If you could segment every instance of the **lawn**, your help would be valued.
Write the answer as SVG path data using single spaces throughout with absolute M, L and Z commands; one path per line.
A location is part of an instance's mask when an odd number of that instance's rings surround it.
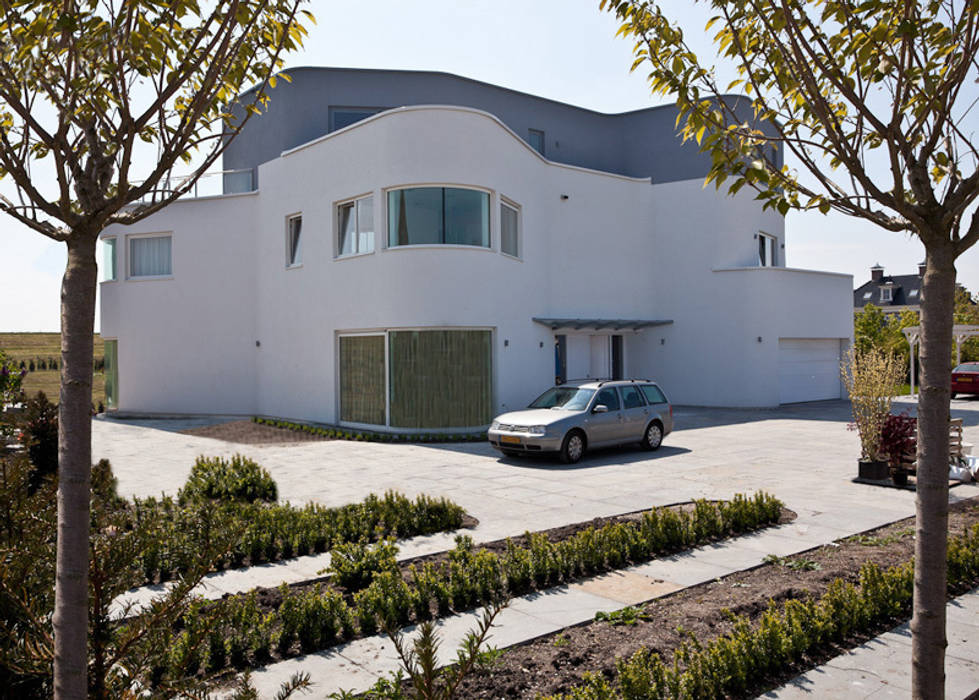
M 29 397 L 42 390 L 52 402 L 57 403 L 60 391 L 60 372 L 55 369 L 36 369 L 42 359 L 46 365 L 54 359 L 60 367 L 60 334 L 55 332 L 48 333 L 0 333 L 0 349 L 12 360 L 18 364 L 22 361 L 28 364 L 34 360 L 36 370 L 28 374 L 24 382 L 24 388 Z M 96 406 L 105 401 L 104 386 L 104 374 L 98 370 L 93 377 L 93 386 L 92 403 Z M 96 364 L 100 366 L 104 355 L 104 343 L 97 333 L 94 337 L 94 356 Z

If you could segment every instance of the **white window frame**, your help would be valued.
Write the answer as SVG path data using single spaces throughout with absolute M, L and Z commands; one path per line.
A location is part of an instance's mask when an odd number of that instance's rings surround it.
M 893 302 L 893 289 L 890 285 L 880 286 L 880 302 Z
M 766 251 L 770 253 L 770 259 L 765 259 L 759 256 L 759 266 L 764 267 L 778 267 L 778 237 L 761 232 L 758 232 L 758 240 L 763 244 Z
M 372 215 L 374 219 L 372 246 L 370 250 L 359 251 L 360 230 L 359 211 L 359 203 L 367 199 L 373 199 L 375 192 L 369 192 L 355 197 L 337 201 L 334 206 L 334 224 L 335 228 L 334 243 L 334 258 L 343 259 L 374 254 L 377 248 L 378 240 L 377 212 L 375 201 L 371 202 Z M 341 221 L 341 212 L 342 208 L 349 205 L 353 205 L 358 250 L 350 253 L 343 253 L 341 249 L 341 236 L 342 232 Z
M 105 236 L 101 238 L 102 248 L 102 262 L 104 263 L 105 259 L 105 252 L 111 241 L 112 248 L 112 277 L 106 277 L 100 279 L 100 283 L 104 283 L 115 282 L 119 280 L 119 248 L 117 236 Z M 105 274 L 104 264 L 102 268 L 102 274 Z M 172 267 L 172 248 L 171 250 L 171 269 Z
M 500 206 L 499 221 L 500 231 L 499 229 L 500 252 L 506 256 L 515 259 L 522 259 L 522 212 L 521 207 L 505 197 L 499 196 L 499 202 Z M 516 216 L 516 252 L 512 253 L 508 252 L 503 249 L 504 242 L 503 231 L 503 207 L 506 207 L 514 212 Z
M 157 232 L 126 235 L 125 242 L 126 281 L 140 281 L 169 280 L 174 278 L 173 232 Z M 132 257 L 131 253 L 132 241 L 136 239 L 147 238 L 162 238 L 164 237 L 169 238 L 171 242 L 170 259 L 170 273 L 161 275 L 134 275 L 132 272 Z
M 495 191 L 487 187 L 449 182 L 422 182 L 393 185 L 381 190 L 383 227 L 381 246 L 385 252 L 392 251 L 418 249 L 456 249 L 489 252 L 496 252 L 494 233 L 495 220 L 493 214 L 494 208 L 492 203 L 496 200 Z M 443 243 L 419 243 L 393 246 L 389 245 L 390 238 L 389 223 L 389 192 L 415 188 L 440 188 L 470 190 L 485 193 L 489 198 L 489 246 L 483 246 Z M 378 241 L 375 237 L 375 249 Z
M 302 227 L 302 222 L 303 216 L 302 212 L 296 212 L 285 216 L 285 263 L 286 269 L 294 269 L 302 267 L 303 232 Z M 294 251 L 292 247 L 292 222 L 298 219 L 300 222 L 300 229 L 298 241 L 298 250 Z

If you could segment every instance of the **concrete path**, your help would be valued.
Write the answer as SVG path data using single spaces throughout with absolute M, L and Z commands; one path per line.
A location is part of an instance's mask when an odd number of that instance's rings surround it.
M 908 698 L 911 691 L 911 635 L 908 623 L 904 624 L 798 677 L 788 684 L 760 697 L 788 700 L 827 698 Z M 979 690 L 979 588 L 955 599 L 947 605 L 946 696 L 951 700 L 962 700 Z
M 914 514 L 913 492 L 853 484 L 859 447 L 857 435 L 845 427 L 851 419 L 847 402 L 833 401 L 762 410 L 679 408 L 675 410 L 677 429 L 654 454 L 627 448 L 590 453 L 579 465 L 567 466 L 548 459 L 503 459 L 486 444 L 449 445 L 395 445 L 337 441 L 278 445 L 238 445 L 171 432 L 178 424 L 171 421 L 94 421 L 93 456 L 111 460 L 123 496 L 177 492 L 197 455 L 247 454 L 268 469 L 279 484 L 280 498 L 298 503 L 312 500 L 330 506 L 362 500 L 368 493 L 396 489 L 410 496 L 422 493 L 445 496 L 457 502 L 481 522 L 471 535 L 478 542 L 701 497 L 722 498 L 763 489 L 782 499 L 799 517 L 789 526 L 701 550 L 518 601 L 504 613 L 492 643 L 501 647 L 593 617 L 597 610 L 615 609 L 757 564 L 768 553 L 787 555 Z M 390 643 L 373 637 L 328 652 L 276 664 L 254 676 L 270 689 L 299 665 L 318 683 L 314 697 L 328 696 L 327 687 L 364 689 L 391 668 Z M 964 417 L 966 442 L 979 443 L 979 400 L 955 400 L 952 415 Z M 268 577 L 299 575 L 322 564 L 302 560 L 262 571 L 262 586 Z M 475 617 L 463 615 L 444 621 L 447 651 Z M 979 489 L 973 485 L 954 488 L 951 500 L 975 496 Z M 447 548 L 436 539 L 416 550 L 418 554 Z M 252 586 L 249 574 L 237 574 L 236 586 Z M 912 402 L 898 402 L 895 408 L 913 408 Z

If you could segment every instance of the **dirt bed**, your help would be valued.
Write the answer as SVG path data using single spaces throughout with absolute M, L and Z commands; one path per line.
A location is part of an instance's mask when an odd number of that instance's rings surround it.
M 811 561 L 820 568 L 807 571 L 771 564 L 690 588 L 640 606 L 645 618 L 632 625 L 613 625 L 607 622 L 589 622 L 505 651 L 491 666 L 466 679 L 458 695 L 469 699 L 528 698 L 569 691 L 587 670 L 613 674 L 616 657 L 629 657 L 642 646 L 655 650 L 667 661 L 682 640 L 681 628 L 705 642 L 730 630 L 731 624 L 724 610 L 757 619 L 766 608 L 769 599 L 778 601 L 821 595 L 835 578 L 856 582 L 860 567 L 868 561 L 886 567 L 908 561 L 914 552 L 913 517 L 866 534 L 787 559 Z M 876 630 L 820 651 L 775 677 L 767 678 L 745 695 L 751 698 L 900 623 L 900 619 L 886 621 Z M 979 500 L 972 499 L 950 506 L 950 533 L 954 535 L 979 521 Z M 963 593 L 968 587 L 950 594 Z
M 286 429 L 257 423 L 250 420 L 237 420 L 223 423 L 180 431 L 183 434 L 212 438 L 242 444 L 269 444 L 302 443 L 313 441 L 324 441 L 333 439 L 320 435 L 310 434 L 302 431 Z

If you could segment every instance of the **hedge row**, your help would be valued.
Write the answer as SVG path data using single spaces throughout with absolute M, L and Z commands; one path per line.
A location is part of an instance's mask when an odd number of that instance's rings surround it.
M 842 641 L 852 634 L 872 630 L 877 624 L 910 613 L 913 593 L 913 564 L 908 562 L 882 571 L 876 564 L 866 564 L 861 568 L 858 586 L 836 579 L 819 600 L 789 600 L 779 607 L 773 600 L 755 628 L 746 617 L 737 617 L 731 632 L 704 645 L 692 638 L 675 651 L 672 663 L 665 663 L 659 655 L 643 647 L 628 659 L 618 659 L 616 676 L 612 681 L 597 673 L 585 674 L 584 683 L 565 695 L 551 696 L 549 700 L 637 700 L 641 699 L 725 697 L 755 690 L 761 680 L 803 659 L 805 655 L 830 643 Z M 979 575 L 979 524 L 959 537 L 950 538 L 948 552 L 948 581 L 950 587 L 974 582 Z
M 184 505 L 170 497 L 134 499 L 132 516 L 156 531 L 147 547 L 142 551 L 138 564 L 147 581 L 166 580 L 189 569 L 198 561 L 202 543 L 212 541 L 218 533 L 241 531 L 225 561 L 218 563 L 218 568 L 241 566 L 247 557 L 252 565 L 284 558 L 324 552 L 342 542 L 374 541 L 388 537 L 403 538 L 456 529 L 463 524 L 464 509 L 449 500 L 421 495 L 413 500 L 390 490 L 381 497 L 371 494 L 363 502 L 330 508 L 315 504 L 300 507 L 226 501 L 189 501 Z
M 337 591 L 318 588 L 294 591 L 283 585 L 281 607 L 263 616 L 253 595 L 228 598 L 218 603 L 222 622 L 206 628 L 190 621 L 172 645 L 168 673 L 175 678 L 195 673 L 202 665 L 214 671 L 226 662 L 240 667 L 269 660 L 273 649 L 280 656 L 321 649 L 356 636 L 373 634 L 385 626 L 403 627 L 409 623 L 495 601 L 648 560 L 658 555 L 777 523 L 783 503 L 764 493 L 751 497 L 735 496 L 732 501 L 713 503 L 698 500 L 692 509 L 652 509 L 635 522 L 609 524 L 598 529 L 590 528 L 560 542 L 551 542 L 544 534 L 528 534 L 528 547 L 517 547 L 511 540 L 502 554 L 474 548 L 471 538 L 461 536 L 445 562 L 410 568 L 407 580 L 396 570 L 384 569 L 373 576 L 369 585 L 353 594 L 350 604 Z
M 307 424 L 267 418 L 252 417 L 254 423 L 295 431 L 327 438 L 356 441 L 405 443 L 485 442 L 486 438 L 486 433 L 418 433 L 414 434 L 402 433 L 385 433 L 353 430 L 337 427 L 320 427 Z

